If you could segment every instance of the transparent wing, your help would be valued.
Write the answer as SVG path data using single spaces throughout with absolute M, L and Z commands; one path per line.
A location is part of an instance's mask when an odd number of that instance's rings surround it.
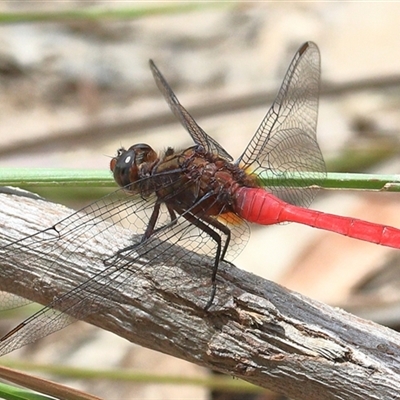
M 162 207 L 155 229 L 156 233 L 144 242 L 140 241 L 148 223 L 149 218 L 157 202 L 156 197 L 145 199 L 127 194 L 121 190 L 118 190 L 75 213 L 47 229 L 23 238 L 12 241 L 0 237 L 0 279 L 5 282 L 16 277 L 9 274 L 13 265 L 48 265 L 47 269 L 31 283 L 39 294 L 49 290 L 53 301 L 19 325 L 0 340 L 0 356 L 63 328 L 77 319 L 83 319 L 88 315 L 96 312 L 97 305 L 106 302 L 111 293 L 111 281 L 113 290 L 117 287 L 127 295 L 134 295 L 135 289 L 141 284 L 140 273 L 132 271 L 132 263 L 141 264 L 140 271 L 155 266 L 158 260 L 190 261 L 192 257 L 202 258 L 202 263 L 209 265 L 211 269 L 204 269 L 204 275 L 209 278 L 211 292 L 211 276 L 216 250 L 216 244 L 205 231 L 198 228 L 187 219 L 185 213 L 190 214 L 192 210 L 187 210 L 172 221 L 167 209 Z M 77 287 L 73 287 L 73 276 L 68 284 L 72 284 L 71 288 L 63 293 L 47 286 L 47 275 L 59 276 L 58 270 L 67 268 L 71 262 L 86 271 L 89 264 L 96 267 L 96 271 L 91 278 Z M 242 221 L 236 217 L 232 220 L 228 214 L 225 218 L 227 226 L 232 222 L 231 239 L 228 255 L 234 257 L 246 244 L 248 237 L 248 228 L 246 224 L 237 224 Z M 172 290 L 182 284 L 182 277 L 169 274 L 169 278 Z M 119 232 L 122 228 L 132 233 L 132 239 L 114 240 L 123 236 Z M 168 266 L 154 272 L 164 275 Z M 28 296 L 29 291 L 25 292 L 21 289 L 20 296 Z M 100 245 L 102 250 L 101 254 L 95 251 Z M 218 232 L 225 242 L 224 234 Z M 182 192 L 186 186 L 182 181 Z M 209 299 L 204 299 L 205 305 Z
M 22 297 L 3 291 L 0 291 L 0 311 L 12 310 L 18 308 L 25 306 L 31 303 L 31 301 Z
M 244 152 L 236 162 L 252 173 L 260 177 L 271 192 L 283 200 L 296 205 L 308 206 L 316 195 L 316 189 L 310 186 L 310 182 L 317 184 L 325 175 L 325 163 L 316 139 L 320 74 L 320 56 L 318 48 L 313 42 L 306 42 L 298 51 L 294 57 L 285 76 L 277 97 Z M 292 178 L 295 183 L 286 183 L 285 178 Z M 269 186 L 269 180 L 274 179 L 274 185 Z M 281 185 L 276 183 L 282 177 Z
M 207 134 L 196 122 L 186 109 L 181 104 L 165 79 L 152 60 L 150 60 L 149 63 L 157 86 L 163 95 L 173 113 L 190 134 L 195 143 L 203 146 L 208 153 L 217 154 L 228 161 L 233 161 L 233 159 L 222 146 Z

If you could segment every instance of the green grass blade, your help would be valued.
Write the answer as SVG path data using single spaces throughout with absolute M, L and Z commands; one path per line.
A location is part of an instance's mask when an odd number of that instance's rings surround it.
M 0 398 L 7 400 L 47 400 L 54 399 L 53 397 L 49 397 L 41 394 L 31 392 L 31 391 L 19 388 L 8 384 L 0 383 Z
M 332 189 L 343 190 L 341 189 L 354 190 L 385 191 L 400 191 L 400 175 L 394 174 L 390 175 L 355 173 L 335 173 L 319 174 L 314 172 L 310 173 L 301 172 L 303 173 L 289 172 L 291 173 L 276 173 L 262 174 L 260 177 L 260 184 L 268 186 L 290 186 L 294 187 L 317 186 L 326 189 Z M 307 174 L 309 177 L 307 181 Z
M 102 8 L 96 7 L 81 9 L 68 9 L 53 11 L 47 11 L 7 12 L 0 13 L 0 24 L 17 23 L 46 22 L 87 20 L 114 19 L 133 19 L 155 15 L 164 15 L 174 13 L 181 13 L 212 8 L 231 7 L 232 3 L 224 3 L 214 2 L 210 3 L 198 2 L 183 2 L 179 3 L 166 5 L 155 5 L 143 7 L 135 6 L 136 7 Z
M 108 380 L 118 382 L 126 382 L 144 384 L 154 384 L 187 385 L 205 388 L 212 390 L 228 390 L 237 392 L 254 393 L 266 393 L 266 390 L 262 388 L 241 380 L 235 380 L 227 376 L 223 376 L 192 377 L 179 375 L 149 373 L 119 369 L 111 369 L 107 370 L 72 367 L 60 365 L 43 365 L 6 359 L 2 360 L 2 364 L 13 368 L 50 374 L 64 378 L 88 380 L 95 379 Z
M 50 187 L 64 186 L 83 187 L 115 187 L 116 184 L 112 177 L 111 171 L 103 170 L 91 170 L 44 168 L 28 169 L 30 168 L 0 168 L 0 186 L 27 186 Z
M 62 186 L 77 187 L 117 187 L 110 172 L 106 170 L 51 169 L 41 168 L 34 169 L 24 168 L 0 168 L 0 186 L 58 187 Z M 304 182 L 309 185 L 314 185 L 317 180 L 319 186 L 326 189 L 349 189 L 381 191 L 400 191 L 400 175 L 359 174 L 353 173 L 328 173 L 325 178 L 325 174 L 310 173 L 309 182 L 305 181 L 304 177 L 307 173 L 301 173 L 302 186 L 304 186 Z M 260 176 L 260 183 L 271 186 L 286 185 L 296 186 L 300 180 L 300 173 L 280 174 L 265 174 Z

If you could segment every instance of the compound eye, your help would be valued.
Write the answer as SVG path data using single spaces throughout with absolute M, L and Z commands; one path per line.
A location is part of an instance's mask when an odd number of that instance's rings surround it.
M 130 166 L 132 158 L 132 157 L 131 155 L 127 155 L 124 160 L 124 163 L 129 165 Z
M 129 169 L 133 166 L 131 165 L 137 164 L 136 160 L 136 156 L 134 152 L 131 150 L 127 150 L 129 151 L 124 151 L 119 157 L 116 164 L 117 168 L 121 170 Z
M 117 156 L 112 159 L 110 163 L 110 168 L 113 173 L 114 178 L 119 185 L 123 187 L 127 187 L 138 181 L 140 178 L 140 174 L 141 166 L 146 163 L 154 163 L 157 159 L 157 155 L 151 147 L 145 144 L 140 143 L 132 146 L 126 151 L 123 147 L 117 151 Z
M 137 167 L 135 164 L 135 154 L 132 150 L 124 151 L 118 151 L 118 155 L 113 159 L 110 164 L 110 168 L 113 173 L 115 181 L 117 182 L 119 186 L 124 187 L 130 184 L 137 179 Z

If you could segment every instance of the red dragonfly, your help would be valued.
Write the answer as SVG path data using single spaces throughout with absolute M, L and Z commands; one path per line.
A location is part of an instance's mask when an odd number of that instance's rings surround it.
M 90 205 L 43 231 L 5 244 L 0 249 L 0 265 L 7 265 L 17 252 L 27 252 L 26 261 L 40 259 L 53 251 L 55 245 L 62 249 L 61 255 L 67 259 L 69 254 L 80 253 L 80 240 L 87 240 L 88 231 L 94 240 L 104 240 L 118 221 L 129 220 L 129 228 L 142 236 L 138 243 L 116 243 L 114 251 L 91 261 L 98 263 L 101 271 L 84 284 L 55 298 L 53 302 L 23 322 L 0 339 L 0 356 L 62 328 L 72 321 L 70 316 L 81 320 L 91 312 L 84 297 L 89 293 L 93 296 L 92 302 L 105 300 L 110 290 L 107 282 L 128 271 L 121 285 L 131 289 L 135 284 L 135 277 L 129 277 L 129 265 L 133 259 L 143 259 L 145 269 L 157 256 L 149 256 L 162 251 L 160 243 L 178 244 L 203 256 L 205 261 L 212 261 L 210 297 L 204 300 L 204 309 L 211 308 L 216 290 L 216 279 L 219 262 L 238 253 L 247 241 L 248 226 L 245 221 L 267 225 L 285 222 L 296 222 L 386 246 L 400 248 L 400 230 L 395 228 L 346 217 L 337 216 L 307 209 L 316 194 L 315 184 L 319 183 L 325 172 L 325 165 L 316 138 L 320 69 L 320 57 L 318 48 L 314 43 L 308 42 L 301 46 L 290 65 L 276 99 L 243 154 L 234 163 L 231 156 L 199 126 L 185 108 L 180 103 L 165 79 L 151 60 L 150 66 L 157 85 L 175 115 L 190 134 L 195 145 L 181 152 L 169 148 L 159 156 L 148 144 L 137 144 L 126 150 L 122 148 L 111 161 L 110 167 L 116 181 L 122 189 Z M 98 218 L 111 221 L 108 232 L 94 230 Z M 293 184 L 281 179 L 280 184 L 275 183 L 283 176 L 294 176 L 298 180 Z M 168 256 L 181 257 L 181 253 L 173 253 L 177 247 L 170 245 Z M 271 180 L 264 188 L 260 177 L 264 175 Z M 58 272 L 54 264 L 53 274 Z

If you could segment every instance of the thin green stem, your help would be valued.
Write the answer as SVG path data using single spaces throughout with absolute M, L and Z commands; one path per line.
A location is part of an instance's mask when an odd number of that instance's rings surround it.
M 0 383 L 0 399 L 11 400 L 54 400 L 54 397 L 51 397 L 37 393 L 33 393 L 32 391 L 15 387 L 15 386 L 3 383 Z
M 154 15 L 163 15 L 173 13 L 177 13 L 195 11 L 201 9 L 232 6 L 228 3 L 214 2 L 180 2 L 175 4 L 140 7 L 138 6 L 133 7 L 109 8 L 98 8 L 70 9 L 51 11 L 4 12 L 0 13 L 0 24 L 19 23 L 44 22 L 88 20 L 113 19 L 134 19 Z
M 261 185 L 269 187 L 275 186 L 304 187 L 314 186 L 326 189 L 333 189 L 340 190 L 344 189 L 349 190 L 387 191 L 392 191 L 396 192 L 400 191 L 400 175 L 394 174 L 390 175 L 355 173 L 336 173 L 334 172 L 325 174 L 312 172 L 308 173 L 306 172 L 296 173 L 297 172 L 281 173 L 276 173 L 262 174 L 259 181 Z
M 79 187 L 115 187 L 116 184 L 112 177 L 111 172 L 104 170 L 92 170 L 70 169 L 44 168 L 37 168 L 33 169 L 25 168 L 0 168 L 0 186 L 25 186 L 48 187 L 58 187 L 62 186 Z
M 197 377 L 179 376 L 164 374 L 163 375 L 118 369 L 108 370 L 97 370 L 64 366 L 60 365 L 43 365 L 25 362 L 7 361 L 2 360 L 2 364 L 8 367 L 31 371 L 48 373 L 66 378 L 83 379 L 106 379 L 116 381 L 122 381 L 151 384 L 149 383 L 163 384 L 186 385 L 205 387 L 210 389 L 229 390 L 237 392 L 251 392 L 255 393 L 266 392 L 264 389 L 241 380 L 233 380 L 231 377 L 221 376 Z
M 314 185 L 322 188 L 329 189 L 367 190 L 380 191 L 392 191 L 396 192 L 400 191 L 400 175 L 393 174 L 389 175 L 344 173 L 328 173 L 327 175 L 315 173 L 308 173 L 309 177 L 307 181 L 307 173 L 301 173 L 263 174 L 260 178 L 260 183 L 267 186 L 282 186 L 301 187 Z M 51 169 L 43 168 L 34 169 L 24 168 L 0 168 L 0 186 L 6 186 L 67 187 L 115 187 L 116 185 L 110 172 L 106 170 Z

